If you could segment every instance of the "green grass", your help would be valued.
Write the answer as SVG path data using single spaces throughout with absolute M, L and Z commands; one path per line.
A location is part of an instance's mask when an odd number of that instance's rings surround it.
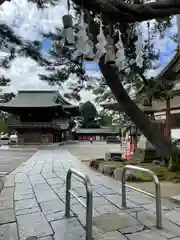
M 167 181 L 180 182 L 180 171 L 174 172 L 170 172 L 168 169 L 168 167 L 158 165 L 149 163 L 143 163 L 139 165 L 138 166 L 152 170 L 157 176 L 158 177 L 160 181 Z M 107 161 L 102 161 L 104 162 L 99 162 L 99 165 L 108 165 L 112 167 L 121 167 L 126 164 L 129 164 L 126 162 L 125 164 L 125 162 Z M 151 176 L 149 174 L 142 172 L 138 171 L 134 171 L 135 175 L 140 178 L 140 181 L 151 181 L 153 180 Z
M 174 172 L 170 172 L 168 169 L 168 167 L 152 164 L 142 164 L 141 166 L 145 168 L 147 168 L 151 170 L 158 176 L 159 180 L 172 181 L 180 181 L 180 171 Z M 145 173 L 143 173 L 142 176 L 142 178 L 146 178 L 147 174 Z

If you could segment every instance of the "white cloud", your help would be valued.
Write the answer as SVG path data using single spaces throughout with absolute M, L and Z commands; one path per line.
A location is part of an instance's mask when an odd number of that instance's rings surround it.
M 38 40 L 42 39 L 41 32 L 45 32 L 46 33 L 50 31 L 55 31 L 55 28 L 59 26 L 59 27 L 62 26 L 62 16 L 67 12 L 66 7 L 62 0 L 60 2 L 58 5 L 49 7 L 42 10 L 38 9 L 35 3 L 29 2 L 25 0 L 16 0 L 9 2 L 5 2 L 0 8 L 0 20 L 12 27 L 16 33 L 25 39 L 30 40 Z
M 49 85 L 43 81 L 39 80 L 38 74 L 44 74 L 45 70 L 41 67 L 39 67 L 37 63 L 31 59 L 27 58 L 19 57 L 12 61 L 11 67 L 8 70 L 2 69 L 2 74 L 11 79 L 12 82 L 10 87 L 7 87 L 3 89 L 6 91 L 15 91 L 21 89 L 42 89 L 40 88 L 46 89 L 50 89 Z M 54 88 L 57 89 L 56 85 Z
M 178 30 L 177 22 L 176 17 L 173 17 L 172 21 L 172 27 L 166 31 L 165 36 L 163 39 L 161 38 L 159 33 L 157 32 L 154 37 L 152 41 L 152 42 L 154 45 L 155 49 L 156 49 L 160 52 L 161 56 L 162 54 L 164 55 L 163 59 L 164 58 L 163 64 L 159 61 L 155 63 L 158 65 L 156 69 L 150 69 L 146 72 L 146 76 L 149 78 L 151 77 L 155 77 L 165 68 L 168 63 L 173 57 L 175 53 L 174 49 L 175 49 L 176 44 L 174 42 L 171 38 L 173 35 L 177 34 Z M 143 33 L 144 38 L 147 39 L 148 34 L 146 22 L 143 22 L 141 25 Z M 150 21 L 151 26 L 153 26 L 155 20 L 151 20 L 153 21 Z M 166 54 L 167 52 L 167 56 Z

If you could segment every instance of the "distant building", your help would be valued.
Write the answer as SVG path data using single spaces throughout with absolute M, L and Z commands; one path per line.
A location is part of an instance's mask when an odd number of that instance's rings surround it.
M 171 124 L 172 128 L 180 128 L 180 96 L 176 96 L 170 100 L 171 108 Z M 152 103 L 151 112 L 153 113 L 156 120 L 161 120 L 165 122 L 166 118 L 166 102 L 164 101 L 153 101 Z M 124 111 L 120 109 L 118 103 L 116 102 L 112 102 L 110 103 L 106 103 L 101 105 L 103 108 L 116 111 L 119 111 L 123 112 Z M 149 108 L 142 105 L 139 104 L 138 106 L 145 112 L 147 112 Z
M 80 128 L 76 129 L 76 139 L 82 141 L 89 141 L 91 137 L 95 141 L 101 141 L 106 140 L 107 136 L 119 136 L 119 132 L 118 129 L 113 128 L 109 127 L 106 127 L 102 128 Z
M 72 137 L 72 128 L 70 120 L 72 116 L 77 116 L 79 112 L 78 107 L 70 104 L 60 95 L 59 91 L 47 90 L 49 91 L 36 91 L 36 90 L 25 91 L 19 91 L 15 98 L 9 102 L 0 104 L 0 110 L 10 113 L 7 119 L 8 123 L 9 132 L 17 132 L 19 144 L 47 144 L 73 138 Z

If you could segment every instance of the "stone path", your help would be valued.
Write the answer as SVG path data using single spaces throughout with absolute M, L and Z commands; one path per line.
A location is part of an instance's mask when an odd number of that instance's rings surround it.
M 167 239 L 180 240 L 180 208 L 168 208 L 163 205 L 163 230 L 158 230 L 155 226 L 155 210 L 154 199 L 145 196 L 133 191 L 128 191 L 127 196 L 128 209 L 122 209 L 121 204 L 120 187 L 120 183 L 116 181 L 91 170 L 88 166 L 82 163 L 65 149 L 61 148 L 57 149 L 40 150 L 33 155 L 28 161 L 20 165 L 19 167 L 6 177 L 5 186 L 0 197 L 0 240 L 24 240 L 30 236 L 37 236 L 39 240 L 85 240 L 85 209 L 73 198 L 71 202 L 72 218 L 68 219 L 64 218 L 65 198 L 65 180 L 67 171 L 71 166 L 89 175 L 92 180 L 94 197 L 93 202 L 93 234 L 94 240 L 123 240 L 127 239 L 132 240 L 149 240 L 153 239 L 163 240 Z M 77 195 L 83 200 L 85 200 L 85 188 L 77 179 L 73 179 L 72 186 Z

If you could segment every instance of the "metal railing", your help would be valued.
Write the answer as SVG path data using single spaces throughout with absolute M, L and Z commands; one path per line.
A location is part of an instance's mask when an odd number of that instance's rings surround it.
M 130 165 L 126 165 L 123 167 L 122 174 L 122 207 L 126 208 L 127 207 L 126 200 L 126 187 L 127 187 L 134 190 L 146 195 L 150 196 L 156 199 L 156 227 L 160 229 L 162 228 L 162 214 L 161 201 L 160 184 L 158 177 L 154 174 L 151 170 L 136 166 Z M 155 195 L 152 194 L 137 188 L 131 186 L 126 184 L 126 170 L 129 170 L 127 169 L 132 170 L 146 172 L 152 176 L 155 184 Z
M 93 200 L 92 191 L 92 186 L 89 177 L 86 175 L 84 175 L 80 172 L 74 169 L 69 169 L 67 174 L 66 181 L 66 196 L 65 211 L 65 215 L 68 219 L 70 216 L 70 205 L 71 195 L 83 206 L 86 208 L 86 240 L 92 240 L 92 210 L 93 212 L 92 205 Z M 82 179 L 86 188 L 86 204 L 80 199 L 77 197 L 73 191 L 71 191 L 71 182 L 72 174 L 76 175 L 78 178 Z

